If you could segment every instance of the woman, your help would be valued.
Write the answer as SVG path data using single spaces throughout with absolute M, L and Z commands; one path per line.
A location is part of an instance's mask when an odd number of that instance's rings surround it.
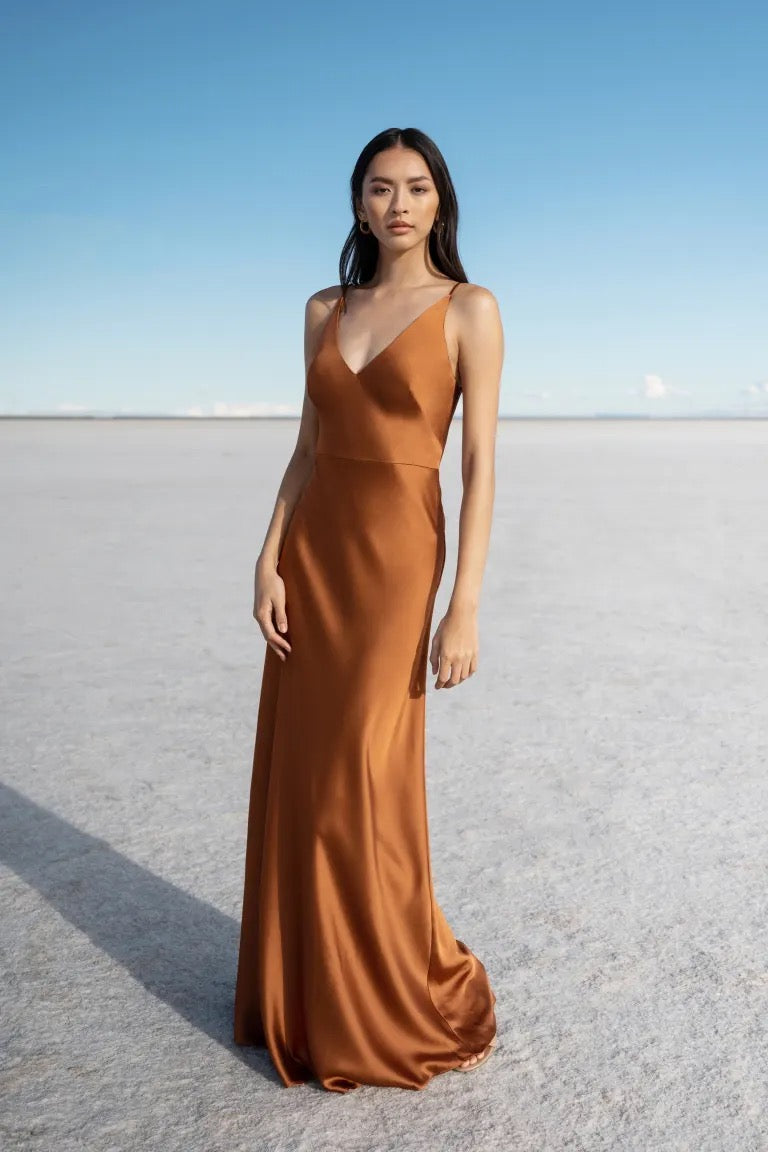
M 434 896 L 430 866 L 425 779 L 425 696 L 428 653 L 437 688 L 453 688 L 477 671 L 477 608 L 489 538 L 494 490 L 494 456 L 503 338 L 497 303 L 490 291 L 468 283 L 457 252 L 458 206 L 449 173 L 437 146 L 417 129 L 391 129 L 376 136 L 362 151 L 350 180 L 356 222 L 342 250 L 339 285 L 317 292 L 307 302 L 305 327 L 306 391 L 297 444 L 284 476 L 256 570 L 254 615 L 266 640 L 248 822 L 244 901 L 235 1003 L 235 1041 L 242 1045 L 266 1045 L 282 1081 L 289 1087 L 315 1077 L 330 1091 L 344 1092 L 364 1084 L 422 1089 L 437 1072 L 477 1067 L 496 1042 L 495 997 L 481 961 L 452 933 Z M 453 414 L 463 391 L 463 492 L 457 571 L 450 604 L 428 647 L 433 607 L 446 556 L 439 466 Z

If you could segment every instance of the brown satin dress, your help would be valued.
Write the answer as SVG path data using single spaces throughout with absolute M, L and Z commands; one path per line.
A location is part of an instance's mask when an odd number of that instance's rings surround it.
M 284 663 L 267 645 L 259 702 L 247 836 L 244 899 L 235 1002 L 235 1043 L 267 1046 L 282 1082 L 288 1087 L 315 1078 L 328 1090 L 344 1092 L 364 1084 L 423 1089 L 433 1076 L 484 1050 L 496 1033 L 495 998 L 484 965 L 452 932 L 434 896 L 430 864 L 425 775 L 425 693 L 433 605 L 446 557 L 439 467 L 460 390 L 449 360 L 443 325 L 455 284 L 356 373 L 341 358 L 337 339 L 341 296 L 332 310 L 307 377 L 308 392 L 319 414 L 315 465 L 288 524 L 277 566 L 286 588 L 287 637 L 293 649 Z

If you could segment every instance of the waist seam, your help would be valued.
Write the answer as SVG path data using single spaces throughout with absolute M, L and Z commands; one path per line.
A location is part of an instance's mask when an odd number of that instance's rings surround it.
M 315 456 L 324 456 L 336 459 L 358 462 L 395 465 L 421 468 L 437 472 L 439 472 L 439 467 L 430 465 L 416 463 L 407 461 L 385 460 L 374 458 L 365 458 L 349 456 L 317 450 L 316 449 Z

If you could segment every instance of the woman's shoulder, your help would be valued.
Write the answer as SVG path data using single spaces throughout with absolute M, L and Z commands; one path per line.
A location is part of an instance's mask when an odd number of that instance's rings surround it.
M 321 312 L 325 311 L 335 304 L 342 292 L 342 288 L 340 284 L 336 284 L 319 290 L 312 294 L 306 301 L 306 309 L 308 313 Z
M 501 330 L 502 324 L 499 305 L 494 293 L 485 286 L 462 281 L 453 292 L 454 305 L 453 310 L 455 329 L 459 341 L 470 339 L 484 340 L 492 337 Z
M 486 317 L 499 311 L 498 302 L 493 292 L 485 286 L 469 282 L 460 281 L 452 293 L 453 299 L 467 316 Z M 307 316 L 322 316 L 334 307 L 342 293 L 342 287 L 339 283 L 317 290 L 306 301 Z
M 452 296 L 456 302 L 460 302 L 471 312 L 481 314 L 498 309 L 498 302 L 492 291 L 485 286 L 468 282 L 459 282 Z

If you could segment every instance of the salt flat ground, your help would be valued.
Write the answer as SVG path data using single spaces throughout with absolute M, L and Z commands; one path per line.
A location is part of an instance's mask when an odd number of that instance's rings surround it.
M 264 1050 L 237 1050 L 230 1039 L 248 787 L 264 643 L 252 616 L 252 570 L 298 426 L 291 420 L 260 422 L 0 422 L 3 564 L 2 676 L 4 747 L 0 840 L 2 895 L 2 1142 L 5 1152 L 183 1150 L 187 1152 L 498 1149 L 765 1152 L 768 1148 L 768 743 L 767 574 L 768 422 L 504 422 L 499 427 L 495 519 L 480 611 L 480 660 L 477 675 L 450 692 L 427 687 L 427 768 L 434 889 L 454 931 L 483 959 L 498 996 L 499 1047 L 489 1063 L 469 1075 L 438 1075 L 423 1092 L 365 1087 L 344 1095 L 281 1085 Z M 456 424 L 441 469 L 450 550 L 432 628 L 444 612 L 454 572 L 461 426 Z

